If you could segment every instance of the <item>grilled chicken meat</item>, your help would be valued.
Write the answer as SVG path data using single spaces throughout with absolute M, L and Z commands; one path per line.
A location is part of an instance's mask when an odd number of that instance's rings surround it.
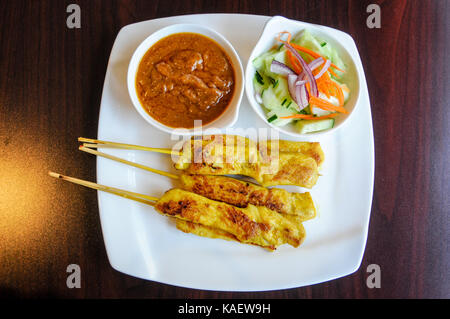
M 275 188 L 269 189 L 255 184 L 224 176 L 200 175 L 194 175 L 180 174 L 181 187 L 185 190 L 190 191 L 213 200 L 224 202 L 239 207 L 247 207 L 249 204 L 257 206 L 263 206 L 282 214 L 286 214 L 298 216 L 300 222 L 314 218 L 316 214 L 316 210 L 312 199 L 310 193 L 291 193 L 283 189 Z
M 248 139 L 240 137 L 227 135 L 215 135 L 211 137 L 205 136 L 200 139 L 191 139 L 185 143 L 182 154 L 178 159 L 175 167 L 189 174 L 214 175 L 227 175 L 231 174 L 248 176 L 254 179 L 263 186 L 286 185 L 295 185 L 310 188 L 316 184 L 319 175 L 318 170 L 323 161 L 323 153 L 318 143 L 278 141 L 271 141 L 258 144 Z M 281 145 L 283 151 L 279 151 Z
M 231 241 L 235 241 L 240 242 L 237 237 L 223 230 L 195 223 L 180 219 L 175 219 L 176 224 L 176 228 L 186 233 L 190 233 L 198 236 L 216 239 L 221 239 Z M 266 247 L 260 246 L 272 251 L 275 249 L 271 246 Z
M 296 223 L 280 214 L 265 207 L 258 207 L 251 204 L 244 208 L 237 207 L 221 202 L 215 201 L 194 193 L 179 189 L 171 189 L 164 194 L 157 202 L 155 206 L 156 210 L 162 214 L 221 230 L 232 235 L 237 238 L 240 242 L 257 245 L 271 249 L 276 249 L 277 246 L 287 243 L 297 248 L 305 238 L 305 231 L 301 223 Z
M 278 143 L 278 151 L 284 153 L 299 153 L 308 156 L 312 157 L 316 162 L 319 169 L 320 169 L 324 161 L 325 157 L 324 153 L 321 147 L 319 142 L 301 142 L 282 140 L 274 140 L 276 141 L 268 140 L 270 141 L 260 142 L 258 145 L 260 152 L 263 152 L 265 146 L 270 153 L 272 144 L 276 147 Z

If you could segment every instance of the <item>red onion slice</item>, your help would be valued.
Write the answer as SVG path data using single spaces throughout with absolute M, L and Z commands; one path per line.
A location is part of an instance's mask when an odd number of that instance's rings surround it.
M 313 75 L 310 67 L 309 66 L 300 55 L 289 43 L 285 43 L 285 47 L 295 56 L 300 63 L 304 72 L 305 72 L 306 76 L 311 87 L 311 94 L 314 96 L 318 97 L 319 94 L 316 81 L 314 75 Z
M 297 74 L 291 68 L 284 64 L 278 61 L 274 60 L 273 60 L 270 67 L 270 71 L 277 74 L 284 75 Z
M 328 69 L 331 65 L 331 60 L 326 60 L 325 64 L 321 70 L 315 77 L 316 80 L 320 78 Z
M 289 75 L 288 78 L 288 84 L 289 92 L 291 97 L 297 105 L 298 106 L 297 110 L 299 111 L 303 109 L 308 106 L 309 102 L 309 95 L 305 85 L 308 81 L 297 81 L 298 77 L 297 75 Z
M 299 75 L 286 65 L 274 59 L 271 64 L 270 71 L 274 73 L 287 76 L 289 93 L 291 97 L 299 107 L 298 112 L 308 106 L 309 102 L 309 94 L 306 88 L 306 83 L 309 82 L 311 86 L 311 93 L 318 97 L 319 94 L 315 80 L 319 78 L 325 73 L 331 64 L 331 60 L 326 60 L 325 65 L 316 77 L 312 74 L 312 71 L 324 63 L 324 59 L 320 57 L 307 64 L 301 57 L 296 50 L 289 45 L 285 46 L 293 53 L 300 62 L 304 71 Z
M 324 60 L 322 57 L 320 57 L 316 59 L 309 63 L 308 66 L 310 67 L 311 71 L 312 71 L 318 67 L 322 64 L 323 64 Z
M 311 71 L 315 70 L 318 67 L 324 62 L 324 59 L 321 57 L 319 57 L 308 64 L 309 68 L 310 66 Z M 299 75 L 298 82 L 303 82 L 306 77 L 306 73 L 304 71 Z M 316 77 L 315 77 L 316 79 L 318 78 Z
M 301 110 L 308 106 L 309 102 L 309 95 L 305 85 L 303 84 L 304 85 L 300 85 L 296 86 L 296 97 L 298 102 L 297 103 L 299 106 L 300 110 Z

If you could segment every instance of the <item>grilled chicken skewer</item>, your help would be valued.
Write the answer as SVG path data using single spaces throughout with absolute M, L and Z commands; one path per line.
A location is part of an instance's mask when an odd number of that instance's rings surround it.
M 278 152 L 291 153 L 302 153 L 315 159 L 319 168 L 320 168 L 324 160 L 324 154 L 318 142 L 301 142 L 282 140 L 275 140 L 261 141 L 258 143 L 251 141 L 250 139 L 234 135 L 206 135 L 201 137 L 205 142 L 209 140 L 213 141 L 217 138 L 221 138 L 232 139 L 235 144 L 243 143 L 242 141 L 248 145 L 255 145 L 259 150 L 266 148 L 269 152 L 273 145 L 278 148 Z M 83 142 L 85 147 L 94 148 L 107 147 L 127 149 L 149 151 L 178 156 L 182 156 L 182 151 L 180 151 L 164 148 L 156 148 L 131 144 L 127 144 L 79 137 L 78 141 Z M 196 140 L 199 138 L 195 136 L 190 139 L 192 140 Z
M 294 185 L 308 188 L 312 188 L 316 183 L 319 176 L 319 168 L 323 161 L 323 153 L 319 143 L 292 142 L 282 141 L 281 148 L 288 151 L 280 151 L 280 144 L 278 140 L 268 141 L 259 144 L 247 138 L 225 135 L 214 135 L 212 136 L 203 136 L 199 139 L 191 139 L 184 144 L 182 154 L 178 159 L 175 168 L 190 174 L 213 175 L 242 175 L 251 177 L 263 186 L 286 185 Z
M 84 147 L 80 147 L 80 150 L 90 153 L 94 155 L 100 156 L 155 173 L 163 175 L 170 178 L 179 179 L 182 189 L 193 192 L 213 200 L 225 202 L 238 207 L 247 207 L 249 204 L 257 206 L 263 206 L 282 214 L 297 216 L 296 221 L 301 222 L 314 218 L 316 214 L 316 210 L 312 199 L 310 193 L 291 193 L 285 190 L 277 188 L 269 189 L 249 182 L 245 182 L 234 178 L 224 176 L 204 175 L 191 175 L 185 174 L 177 175 L 155 169 L 136 163 L 132 162 L 101 152 Z
M 316 211 L 310 192 L 302 193 L 289 192 L 283 189 L 277 188 L 266 188 L 255 184 L 224 176 L 202 175 L 192 175 L 182 174 L 180 176 L 181 188 L 185 190 L 193 192 L 211 199 L 223 202 L 239 207 L 247 207 L 248 205 L 263 206 L 282 214 L 296 216 L 300 222 L 314 218 L 316 215 Z
M 165 215 L 174 217 L 197 224 L 219 229 L 235 236 L 237 240 L 244 243 L 255 244 L 266 248 L 273 249 L 283 244 L 287 243 L 297 248 L 305 238 L 305 231 L 302 224 L 296 224 L 279 214 L 265 207 L 258 207 L 253 205 L 249 205 L 245 208 L 236 207 L 226 203 L 214 201 L 197 194 L 192 193 L 181 189 L 171 189 L 164 194 L 155 205 L 156 210 Z
M 187 162 L 192 162 L 192 154 L 199 154 L 197 151 L 195 152 L 188 150 L 202 146 L 202 152 L 208 152 L 213 147 L 222 145 L 222 149 L 224 150 L 231 145 L 231 152 L 238 152 L 238 159 L 242 161 L 242 154 L 247 154 L 246 160 L 251 160 L 257 151 L 264 157 L 275 151 L 274 156 L 278 153 L 287 153 L 302 154 L 313 158 L 320 169 L 325 158 L 319 142 L 303 142 L 283 140 L 262 140 L 257 142 L 245 137 L 234 135 L 217 134 L 213 135 L 192 136 L 190 140 L 186 141 L 183 145 L 180 151 L 173 150 L 173 153 L 182 157 L 185 150 L 191 152 L 184 156 L 187 160 Z
M 317 164 L 313 158 L 300 154 L 284 153 L 280 153 L 278 158 L 267 162 L 265 165 L 260 162 L 250 163 L 240 163 L 236 162 L 230 163 L 217 162 L 211 161 L 199 163 L 187 163 L 179 162 L 174 166 L 178 169 L 188 174 L 215 175 L 241 175 L 251 177 L 263 186 L 293 185 L 311 189 L 317 182 L 319 175 Z
M 221 229 L 216 228 L 209 226 L 188 221 L 177 218 L 175 218 L 176 228 L 186 233 L 191 233 L 198 236 L 211 238 L 215 238 L 234 241 L 243 242 L 232 234 Z M 283 215 L 283 217 L 293 223 L 294 225 L 298 226 L 301 231 L 304 232 L 304 229 L 302 225 L 298 220 L 298 217 L 291 215 Z M 260 246 L 269 250 L 274 250 L 274 247 L 270 246 Z
M 193 225 L 202 225 L 212 230 L 217 229 L 217 234 L 244 243 L 257 245 L 272 250 L 281 245 L 287 243 L 295 247 L 301 244 L 305 236 L 305 230 L 301 224 L 296 224 L 279 214 L 267 208 L 250 205 L 245 208 L 236 207 L 225 203 L 214 201 L 194 193 L 179 189 L 172 189 L 166 192 L 161 198 L 157 198 L 106 186 L 50 172 L 50 176 L 95 189 L 104 191 L 154 206 L 157 211 L 164 215 L 177 218 Z
M 315 217 L 316 211 L 313 202 L 309 193 L 290 193 L 281 189 L 269 189 L 254 184 L 223 176 L 198 175 L 182 174 L 178 177 L 173 174 L 145 167 L 139 164 L 125 161 L 106 154 L 88 149 L 79 148 L 85 151 L 112 159 L 173 178 L 179 178 L 183 189 L 191 191 L 211 199 L 225 202 L 240 207 L 246 207 L 250 205 L 263 206 L 281 213 L 286 218 L 298 226 L 301 222 Z M 280 141 L 269 141 L 257 144 L 248 139 L 237 137 L 236 147 L 228 148 L 224 147 L 226 156 L 232 150 L 232 159 L 241 159 L 242 153 L 247 162 L 260 156 L 266 159 L 271 155 L 274 148 L 284 154 L 280 154 L 284 159 L 289 158 L 309 157 L 315 161 L 318 168 L 322 164 L 324 157 L 319 143 Z M 189 232 L 201 236 L 231 240 L 239 240 L 236 236 L 213 227 L 180 219 L 176 219 L 177 228 L 185 232 Z M 216 146 L 224 143 L 223 137 L 227 138 L 234 137 L 221 135 L 207 138 L 202 137 L 200 141 L 202 158 L 207 162 L 221 154 L 223 159 L 223 153 L 211 153 L 211 146 Z M 177 164 L 185 164 L 192 161 L 196 146 L 198 147 L 198 140 L 193 139 L 185 143 L 182 152 L 173 151 L 180 157 Z M 126 144 L 123 148 L 153 151 L 162 150 Z M 98 147 L 104 145 L 108 146 L 112 143 L 114 147 L 121 147 L 122 144 L 99 141 L 103 144 L 88 144 L 89 147 Z M 84 139 L 83 142 L 97 143 L 97 140 L 88 140 Z M 255 173 L 255 165 L 249 165 Z M 291 166 L 291 174 L 296 172 Z M 162 149 L 165 154 L 170 150 Z M 215 166 L 213 173 L 217 173 Z
M 294 185 L 309 188 L 314 186 L 319 176 L 318 172 L 324 160 L 324 155 L 319 143 L 282 141 L 275 140 L 257 143 L 249 139 L 238 136 L 226 135 L 213 135 L 209 136 L 203 136 L 199 139 L 195 137 L 185 143 L 181 151 L 170 151 L 178 157 L 175 168 L 190 174 L 215 175 L 242 175 L 251 177 L 264 186 L 287 185 Z M 110 142 L 79 138 L 79 141 L 88 142 L 87 146 L 92 147 L 106 146 L 121 147 L 119 143 Z M 126 149 L 132 148 L 153 151 L 169 152 L 169 150 L 149 148 L 127 144 L 123 144 Z M 99 141 L 99 144 L 91 144 Z

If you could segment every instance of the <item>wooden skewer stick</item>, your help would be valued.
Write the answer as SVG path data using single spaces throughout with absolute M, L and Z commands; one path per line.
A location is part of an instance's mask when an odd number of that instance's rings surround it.
M 49 174 L 52 177 L 60 179 L 80 185 L 90 188 L 110 193 L 129 199 L 153 206 L 156 204 L 154 202 L 159 200 L 159 198 L 147 195 L 137 193 L 120 189 L 99 184 L 83 180 L 76 178 L 63 175 L 50 171 Z
M 118 157 L 101 152 L 82 146 L 78 147 L 82 151 L 95 155 L 107 158 L 125 164 L 135 167 L 158 174 L 171 178 L 176 179 L 180 178 L 179 177 L 178 175 L 170 173 L 160 170 L 156 169 L 140 164 L 129 161 Z
M 91 143 L 83 145 L 91 148 L 106 147 L 110 147 L 126 149 L 141 150 L 161 153 L 180 156 L 182 155 L 182 152 L 176 151 L 170 149 L 162 148 L 155 148 L 149 147 L 130 144 L 118 143 L 109 141 L 105 141 L 80 137 L 78 138 L 78 142 Z

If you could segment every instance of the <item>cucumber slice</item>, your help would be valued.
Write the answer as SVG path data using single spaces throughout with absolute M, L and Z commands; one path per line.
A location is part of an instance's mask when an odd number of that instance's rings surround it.
M 288 113 L 294 114 L 298 108 L 298 106 L 292 99 L 289 93 L 288 85 L 286 79 L 278 75 L 274 80 L 268 87 L 264 89 L 264 93 L 262 95 L 262 100 L 265 107 L 269 110 L 283 110 L 288 111 Z
M 288 84 L 286 79 L 282 76 L 276 75 L 270 83 L 270 85 L 264 89 L 264 93 L 262 97 L 263 103 L 266 108 L 270 110 L 282 109 L 289 110 L 292 114 L 298 109 L 298 105 L 293 101 L 289 93 Z
M 281 105 L 281 103 L 279 99 L 275 93 L 273 88 L 270 84 L 264 91 L 262 95 L 263 106 L 269 110 L 279 109 Z
M 277 74 L 271 72 L 270 69 L 271 64 L 273 60 L 276 60 L 280 62 L 285 63 L 286 61 L 286 50 L 284 47 L 280 47 L 282 48 L 273 49 L 260 55 L 252 61 L 253 66 L 262 74 L 264 74 L 268 76 L 273 77 L 277 76 Z
M 302 134 L 313 132 L 322 131 L 334 127 L 335 119 L 333 118 L 329 118 L 331 119 L 311 120 L 300 120 L 296 123 L 296 127 L 301 135 Z
M 277 59 L 277 60 L 283 57 L 283 52 L 284 54 L 286 53 L 282 50 L 277 49 L 273 49 L 269 51 L 264 53 L 257 57 L 252 61 L 252 63 L 255 68 L 255 69 L 260 70 L 264 72 L 268 71 L 270 72 L 270 63 L 269 65 L 268 61 L 272 62 L 273 59 Z M 267 68 L 267 64 L 269 67 L 269 68 Z
M 255 69 L 260 70 L 265 69 L 265 60 L 268 56 L 272 56 L 273 54 L 273 52 L 271 51 L 267 51 L 269 52 L 264 53 L 257 57 L 252 61 L 252 63 L 255 68 Z
M 280 75 L 270 72 L 271 65 L 274 59 L 275 60 L 285 64 L 286 62 L 286 49 L 280 49 L 282 50 L 276 52 L 272 55 L 268 56 L 264 59 L 264 65 L 265 69 L 264 70 L 265 74 L 273 78 L 274 78 Z

